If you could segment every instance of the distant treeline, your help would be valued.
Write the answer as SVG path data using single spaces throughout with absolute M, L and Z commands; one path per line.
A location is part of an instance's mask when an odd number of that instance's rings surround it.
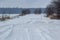
M 36 9 L 41 9 L 41 13 L 46 13 L 46 8 L 0 8 L 0 14 L 17 14 L 21 13 L 23 9 L 29 9 L 32 14 Z

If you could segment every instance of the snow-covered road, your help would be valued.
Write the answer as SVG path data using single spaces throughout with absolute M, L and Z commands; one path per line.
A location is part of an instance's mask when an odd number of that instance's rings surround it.
M 44 14 L 38 15 L 33 14 L 29 14 L 29 15 L 24 16 L 14 19 L 6 21 L 0 23 L 0 40 L 60 40 L 60 30 L 59 32 L 60 28 L 60 20 L 51 20 L 48 18 L 44 17 Z

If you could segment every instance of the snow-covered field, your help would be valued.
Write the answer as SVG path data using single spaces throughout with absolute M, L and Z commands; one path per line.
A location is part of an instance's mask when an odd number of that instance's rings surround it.
M 45 17 L 45 14 L 36 15 L 34 14 L 30 14 L 25 16 L 21 16 L 19 17 L 14 19 L 1 22 L 0 23 L 0 40 L 60 40 L 60 20 L 52 20 L 48 18 Z
M 3 16 L 1 15 L 5 16 L 8 16 L 13 17 L 19 15 L 19 14 L 0 14 L 0 18 Z

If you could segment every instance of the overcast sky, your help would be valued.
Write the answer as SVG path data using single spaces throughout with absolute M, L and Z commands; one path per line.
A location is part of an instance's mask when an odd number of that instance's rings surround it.
M 15 7 L 22 8 L 42 8 L 40 7 L 44 8 L 52 1 L 50 0 L 0 0 L 0 7 L 11 7 L 9 8 L 13 7 L 17 8 Z

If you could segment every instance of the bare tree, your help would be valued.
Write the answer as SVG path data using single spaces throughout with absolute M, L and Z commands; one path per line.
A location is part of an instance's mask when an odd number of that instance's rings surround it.
M 30 14 L 30 10 L 28 9 L 23 9 L 22 12 L 21 16 L 28 14 Z
M 0 18 L 1 21 L 3 21 L 7 19 L 10 19 L 9 13 L 7 16 L 7 10 L 4 10 L 3 8 L 2 17 L 3 18 Z
M 47 12 L 47 16 L 50 16 L 51 15 L 53 19 L 60 19 L 60 0 L 53 0 L 49 6 L 46 8 L 48 9 Z M 51 7 L 51 5 L 52 5 L 52 6 Z
M 41 14 L 41 10 L 42 9 L 38 8 L 36 9 L 35 9 L 34 13 L 37 14 Z
M 54 12 L 52 5 L 48 5 L 47 8 L 47 17 L 53 14 Z

